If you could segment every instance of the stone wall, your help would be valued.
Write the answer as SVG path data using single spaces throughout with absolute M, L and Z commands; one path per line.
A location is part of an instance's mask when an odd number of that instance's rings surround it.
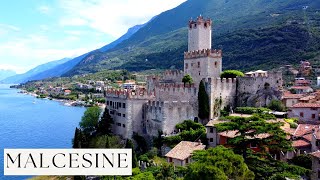
M 208 54 L 206 49 L 204 52 L 200 51 L 195 51 L 195 56 L 191 54 L 194 53 L 194 52 L 191 52 L 185 53 L 184 66 L 184 70 L 185 74 L 189 74 L 192 77 L 195 84 L 197 86 L 203 78 L 207 78 L 212 77 L 210 78 L 217 77 L 215 78 L 220 77 L 220 75 L 222 71 L 222 60 L 221 53 L 223 53 L 219 50 L 209 50 Z
M 219 116 L 220 114 L 220 110 L 228 106 L 235 107 L 236 91 L 236 79 L 230 79 L 222 78 L 224 79 L 218 78 L 207 78 L 209 79 L 204 79 L 206 85 L 206 89 L 209 96 L 210 110 L 210 119 L 214 119 L 214 118 Z
M 175 125 L 189 119 L 193 120 L 198 114 L 196 104 L 188 101 L 149 101 L 145 106 L 145 122 L 144 126 L 147 134 L 151 136 L 157 136 L 159 130 L 166 134 L 170 134 L 174 132 L 175 128 Z
M 273 99 L 280 100 L 282 95 L 282 84 L 283 86 L 282 73 L 280 72 L 271 73 L 273 72 L 269 73 L 267 77 L 240 77 L 236 80 L 238 80 L 237 91 L 237 105 L 240 106 L 252 106 L 256 107 L 267 106 Z

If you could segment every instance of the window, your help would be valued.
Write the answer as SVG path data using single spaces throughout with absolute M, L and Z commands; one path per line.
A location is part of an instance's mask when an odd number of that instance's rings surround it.
M 124 102 L 122 107 L 125 108 L 126 108 L 126 104 Z
M 109 105 L 109 101 L 107 101 L 107 105 Z
M 122 127 L 125 128 L 125 124 L 122 124 Z
M 216 61 L 214 64 L 216 69 L 218 64 Z
M 191 67 L 193 67 L 193 63 L 191 63 Z
M 302 112 L 300 112 L 300 117 L 304 117 L 304 113 Z
M 119 103 L 119 108 L 121 108 L 121 104 L 123 103 Z
M 320 178 L 320 170 L 318 170 L 318 178 Z
M 172 162 L 172 158 L 170 156 L 169 158 L 169 162 Z
M 123 117 L 125 117 L 125 114 L 123 114 Z
M 189 162 L 188 157 L 186 160 L 186 164 L 190 163 Z
M 185 63 L 185 69 L 188 69 L 188 63 Z
M 314 114 L 312 114 L 312 118 L 315 119 L 316 115 Z
M 317 108 L 311 108 L 311 110 L 317 110 Z
M 210 142 L 213 142 L 213 138 L 210 138 Z
M 210 129 L 210 133 L 213 133 L 213 128 L 211 127 Z
M 198 62 L 198 68 L 200 68 L 200 62 Z
M 117 113 L 118 116 L 121 116 L 121 113 Z
M 199 70 L 199 75 L 201 75 L 200 71 Z
M 117 123 L 117 126 L 121 127 L 121 123 Z

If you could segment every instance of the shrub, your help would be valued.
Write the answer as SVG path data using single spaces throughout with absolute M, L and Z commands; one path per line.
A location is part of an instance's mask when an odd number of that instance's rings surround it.
M 271 111 L 270 109 L 261 107 L 260 108 L 250 107 L 237 107 L 235 110 L 236 113 L 248 114 L 252 114 L 257 113 L 267 112 Z

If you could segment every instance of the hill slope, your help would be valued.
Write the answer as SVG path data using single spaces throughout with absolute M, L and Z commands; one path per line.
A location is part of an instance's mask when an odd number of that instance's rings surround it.
M 16 75 L 16 72 L 12 71 L 13 70 L 8 70 L 0 69 L 0 81 L 6 78 Z
M 7 83 L 18 83 L 25 82 L 29 80 L 36 80 L 36 78 L 32 78 L 36 75 L 43 72 L 53 68 L 59 65 L 69 61 L 71 59 L 69 58 L 62 58 L 64 59 L 49 62 L 38 66 L 26 72 L 27 73 L 19 74 L 15 75 L 7 78 L 3 80 L 2 81 L 2 82 Z
M 274 67 L 274 63 L 294 63 L 299 61 L 303 58 L 311 59 L 316 56 L 316 50 L 319 43 L 319 18 L 318 11 L 320 8 L 320 4 L 312 0 L 252 0 L 248 1 L 226 0 L 190 0 L 173 9 L 162 13 L 128 39 L 106 52 L 98 52 L 92 53 L 84 59 L 76 66 L 64 75 L 67 76 L 78 74 L 100 71 L 102 69 L 119 69 L 123 68 L 134 71 L 156 68 L 182 68 L 183 62 L 183 52 L 187 50 L 187 23 L 190 17 L 197 17 L 200 13 L 205 17 L 209 17 L 214 20 L 213 42 L 214 48 L 223 48 L 224 52 L 224 68 L 238 68 L 247 70 L 253 68 L 263 68 L 268 69 Z

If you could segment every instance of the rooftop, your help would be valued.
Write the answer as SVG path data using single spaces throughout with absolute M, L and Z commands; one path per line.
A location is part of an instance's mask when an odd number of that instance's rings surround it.
M 315 151 L 317 152 L 310 153 L 311 155 L 315 157 L 320 158 L 320 151 Z
M 298 103 L 292 106 L 294 107 L 291 108 L 320 108 L 320 104 L 318 103 Z
M 165 156 L 168 157 L 181 160 L 184 160 L 191 156 L 192 154 L 195 150 L 203 150 L 205 149 L 205 145 L 201 144 L 203 143 L 195 142 L 185 141 L 181 141 L 180 143 L 176 145 L 173 149 L 168 152 Z

